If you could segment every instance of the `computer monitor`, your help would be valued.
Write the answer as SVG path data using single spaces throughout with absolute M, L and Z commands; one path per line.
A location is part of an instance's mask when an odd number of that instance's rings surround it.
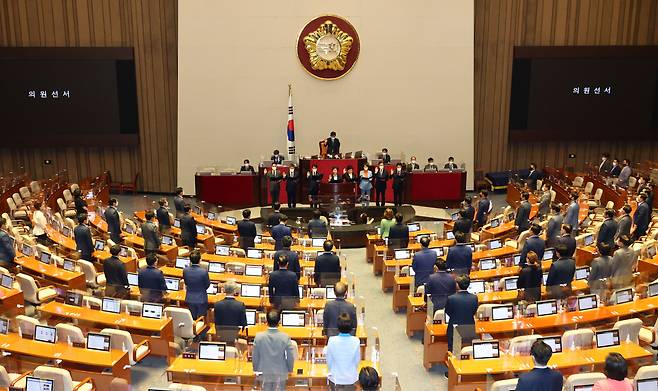
M 225 360 L 226 348 L 226 344 L 219 342 L 199 342 L 199 351 L 198 358 L 201 360 Z
M 500 220 L 499 218 L 495 218 L 495 219 L 490 220 L 490 228 L 497 228 L 500 224 Z
M 492 321 L 505 320 L 512 319 L 514 316 L 513 309 L 513 305 L 504 305 L 494 306 L 492 309 Z
M 446 231 L 446 238 L 449 240 L 454 240 L 455 238 L 454 232 L 452 231 Z
M 653 258 L 656 256 L 657 250 L 656 246 L 654 245 L 653 245 L 647 248 L 647 254 L 649 258 Z
M 201 207 L 197 205 L 194 205 L 192 208 L 193 212 L 196 214 L 200 215 L 202 214 Z
M 145 318 L 157 319 L 161 319 L 163 314 L 163 305 L 155 303 L 143 303 L 142 308 L 142 312 L 141 316 Z
M 474 243 L 466 243 L 467 246 L 470 247 L 471 251 L 474 252 L 475 252 L 475 250 L 476 248 Z
M 9 320 L 5 318 L 0 318 L 0 334 L 7 334 L 9 330 Z
M 439 257 L 443 256 L 445 252 L 443 247 L 432 247 L 428 249 L 435 251 L 437 257 Z
M 67 271 L 72 272 L 75 270 L 75 261 L 74 261 L 70 259 L 64 259 L 63 262 L 63 269 Z
M 312 244 L 311 242 L 312 247 L 318 247 L 323 248 L 324 242 L 327 239 L 325 238 L 312 238 Z
M 483 280 L 471 280 L 471 281 L 467 290 L 469 293 L 474 294 L 484 293 L 485 291 L 485 281 Z
M 209 286 L 207 289 L 207 294 L 212 295 L 216 295 L 218 292 L 218 284 L 213 282 L 212 281 L 209 285 Z
M 637 380 L 636 379 L 637 391 L 654 391 L 658 390 L 658 378 L 649 378 L 645 379 L 641 379 Z
M 305 327 L 305 315 L 306 315 L 305 311 L 287 311 L 285 310 L 281 312 L 281 322 L 282 326 L 287 327 Z
M 94 249 L 98 251 L 102 251 L 105 247 L 105 241 L 99 239 L 95 239 L 94 244 Z
M 333 285 L 329 285 L 324 289 L 326 289 L 325 298 L 328 300 L 332 300 L 336 299 L 336 295 L 334 290 L 334 286 Z
M 83 300 L 83 295 L 80 293 L 71 291 L 67 291 L 65 300 L 66 304 L 76 306 L 82 306 Z
M 138 286 L 138 274 L 136 273 L 128 272 L 127 274 L 128 282 L 130 286 Z
M 120 247 L 121 249 L 119 255 L 121 257 L 128 257 L 130 253 L 129 249 L 127 246 L 121 245 Z
M 394 256 L 396 260 L 400 260 L 409 259 L 411 258 L 410 251 L 411 250 L 405 249 L 398 249 L 394 250 Z
M 257 310 L 249 309 L 248 309 L 244 312 L 246 312 L 247 324 L 248 326 L 252 326 L 256 324 L 257 314 Z
M 131 235 L 135 234 L 135 232 L 131 224 L 125 224 L 124 227 L 124 231 L 129 234 Z
M 256 235 L 254 238 L 254 244 L 261 244 L 262 242 L 262 235 Z
M 236 225 L 237 223 L 237 219 L 235 217 L 231 216 L 227 216 L 226 219 L 226 223 L 229 225 Z
M 225 263 L 217 262 L 209 262 L 208 265 L 208 271 L 212 273 L 224 273 L 226 269 L 225 267 Z
M 175 244 L 174 238 L 172 236 L 166 235 L 162 235 L 162 243 L 163 245 L 172 246 Z
M 34 340 L 37 341 L 51 343 L 55 343 L 56 337 L 56 328 L 48 326 L 40 325 L 36 325 L 34 333 Z
M 597 348 L 603 348 L 611 346 L 615 346 L 620 344 L 619 330 L 613 329 L 614 330 L 597 331 L 595 336 Z
M 2 274 L 2 276 L 0 280 L 0 285 L 5 288 L 8 289 L 12 289 L 13 284 L 13 280 L 14 281 L 12 276 L 4 274 Z
M 594 242 L 594 236 L 595 235 L 592 234 L 588 235 L 583 238 L 583 242 L 585 246 L 589 246 L 593 244 Z
M 26 256 L 30 257 L 34 255 L 35 253 L 35 248 L 25 243 L 23 243 L 21 247 L 21 253 L 22 253 Z
M 166 285 L 168 291 L 179 291 L 180 289 L 180 279 L 176 278 L 169 277 L 165 277 L 165 281 Z
M 510 212 L 509 214 L 508 212 L 507 219 L 509 221 L 514 221 L 515 219 L 515 212 Z
M 45 264 L 51 264 L 51 254 L 47 252 L 42 252 L 39 259 L 40 261 L 41 262 Z
M 31 376 L 26 376 L 25 391 L 54 391 L 54 379 L 43 379 Z
M 223 245 L 219 245 L 215 247 L 215 255 L 224 256 L 229 256 L 230 254 L 230 247 L 228 246 Z
M 658 295 L 658 281 L 656 282 L 650 283 L 648 286 L 648 292 L 647 292 L 649 297 L 653 297 Z
M 110 342 L 110 335 L 107 335 L 99 333 L 90 332 L 87 334 L 86 343 L 87 349 L 89 349 L 109 352 L 111 347 Z
M 101 310 L 106 312 L 115 313 L 120 313 L 120 305 L 121 301 L 117 299 L 105 297 L 102 300 Z
M 489 242 L 489 249 L 492 250 L 498 249 L 503 247 L 503 244 L 501 240 L 499 239 L 495 239 L 490 241 Z
M 542 259 L 543 260 L 552 260 L 554 256 L 554 249 L 552 248 L 549 248 L 545 249 Z
M 67 237 L 71 237 L 71 235 L 72 231 L 70 227 L 66 226 L 63 226 L 61 232 L 63 235 Z
M 176 268 L 183 269 L 189 266 L 190 264 L 190 260 L 189 258 L 185 258 L 179 257 L 176 259 L 175 266 Z
M 176 228 L 180 228 L 180 219 L 176 218 L 174 220 L 173 226 Z
M 215 220 L 217 219 L 217 215 L 213 212 L 208 212 L 207 215 L 207 219 L 210 220 Z
M 555 300 L 543 300 L 545 301 L 540 301 L 536 302 L 537 314 L 537 316 L 544 316 L 557 314 L 557 301 Z
M 411 233 L 419 231 L 421 228 L 419 223 L 408 223 L 407 225 L 409 233 Z
M 500 353 L 499 350 L 499 342 L 495 340 L 489 340 L 485 341 L 472 341 L 473 354 L 472 355 L 473 359 L 484 359 L 499 358 Z
M 547 280 L 548 276 L 548 272 L 544 272 L 542 275 L 542 284 L 545 285 L 546 285 Z
M 597 308 L 597 296 L 592 294 L 591 295 L 587 295 L 581 296 L 578 297 L 578 310 L 588 310 Z
M 615 293 L 616 304 L 621 304 L 625 303 L 630 302 L 633 300 L 633 292 L 632 288 L 628 288 L 626 289 L 620 290 L 616 292 Z
M 455 212 L 451 214 L 451 220 L 455 221 L 459 219 L 460 215 L 459 212 Z
M 495 258 L 486 258 L 488 259 L 483 259 L 479 261 L 479 269 L 484 271 L 485 270 L 491 270 L 496 269 L 497 264 Z
M 261 295 L 261 286 L 256 284 L 242 284 L 241 287 L 241 291 L 240 295 L 244 297 L 260 297 Z
M 245 269 L 245 275 L 248 276 L 262 276 L 263 274 L 263 265 L 246 265 L 244 271 Z
M 541 340 L 549 346 L 551 347 L 553 353 L 558 353 L 562 352 L 561 337 L 557 336 L 558 337 L 543 337 L 538 339 Z
M 200 224 L 196 224 L 196 230 L 197 234 L 202 235 L 206 233 L 206 229 L 204 225 Z
M 246 257 L 252 259 L 262 259 L 263 255 L 263 251 L 260 249 L 252 248 L 248 248 L 247 250 Z
M 574 277 L 575 280 L 584 280 L 588 278 L 589 274 L 589 267 L 585 266 L 586 267 L 580 267 L 576 269 Z
M 517 290 L 517 287 L 518 277 L 513 277 L 505 279 L 505 289 L 506 291 Z

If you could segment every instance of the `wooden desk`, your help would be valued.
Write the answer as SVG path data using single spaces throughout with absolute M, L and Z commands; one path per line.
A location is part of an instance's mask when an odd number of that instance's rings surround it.
M 171 319 L 152 319 L 135 316 L 124 313 L 116 314 L 88 308 L 86 307 L 79 307 L 53 301 L 38 307 L 41 314 L 46 316 L 50 324 L 56 324 L 59 319 L 70 319 L 75 320 L 80 324 L 85 324 L 99 329 L 106 328 L 115 328 L 129 331 L 132 335 L 134 343 L 138 343 L 148 338 L 151 348 L 152 354 L 169 357 L 169 343 L 174 341 L 174 336 L 172 323 Z
M 368 263 L 372 263 L 375 253 L 375 246 L 384 246 L 385 242 L 381 235 L 375 234 L 367 234 L 366 256 Z M 437 234 L 434 231 L 426 229 L 421 229 L 421 230 L 414 232 L 409 233 L 409 238 L 414 238 L 419 235 L 428 235 Z
M 246 265 L 273 265 L 274 260 L 270 258 L 265 258 L 257 259 L 241 257 L 231 256 L 226 256 L 204 253 L 201 257 L 201 261 L 211 262 L 226 263 L 233 262 L 242 263 Z M 315 261 L 307 260 L 303 259 L 299 259 L 300 266 L 302 269 L 308 267 L 313 268 L 315 264 Z
M 4 316 L 8 318 L 12 318 L 18 315 L 23 315 L 25 312 L 24 301 L 24 297 L 22 291 L 15 289 L 8 289 L 0 286 L 0 315 Z
M 197 234 L 196 239 L 198 243 L 202 244 L 208 251 L 213 251 L 215 246 L 214 235 L 205 233 L 206 234 Z M 176 227 L 172 225 L 170 229 L 170 234 L 180 239 L 181 235 L 181 229 Z M 134 217 L 141 222 L 145 222 L 145 211 L 134 211 Z M 200 221 L 195 219 L 197 224 L 202 224 Z
M 3 359 L 15 362 L 19 372 L 31 370 L 42 364 L 43 360 L 62 360 L 61 367 L 70 371 L 73 379 L 80 380 L 87 377 L 92 377 L 96 385 L 96 390 L 109 390 L 109 386 L 114 377 L 126 380 L 129 384 L 131 380 L 128 353 L 121 350 L 112 350 L 108 352 L 97 351 L 80 347 L 69 346 L 66 342 L 58 342 L 53 344 L 21 338 L 18 334 L 12 333 L 0 336 L 0 350 L 12 353 L 12 355 Z
M 235 299 L 245 304 L 246 307 L 252 309 L 271 308 L 272 306 L 267 296 L 257 298 L 237 296 Z M 315 310 L 323 309 L 327 303 L 327 299 L 318 299 L 305 297 L 300 300 L 296 308 L 302 310 L 310 309 Z M 180 291 L 168 292 L 166 298 L 174 302 L 180 307 L 184 307 L 185 299 L 185 290 L 178 290 Z M 215 303 L 224 299 L 226 295 L 223 293 L 213 295 L 208 295 L 208 301 L 209 307 L 213 307 Z M 138 294 L 139 290 L 135 287 L 131 287 L 131 294 Z M 346 300 L 351 302 L 351 299 Z
M 144 238 L 136 235 L 129 235 L 124 237 L 124 241 L 128 247 L 129 246 L 138 249 L 143 252 L 144 250 Z M 165 255 L 166 258 L 171 261 L 175 261 L 178 254 L 178 249 L 177 245 L 171 245 L 171 246 L 162 244 L 158 252 L 159 253 Z
M 50 239 L 69 253 L 76 251 L 76 245 L 74 239 L 70 237 L 65 236 L 61 233 L 49 225 L 46 225 L 46 233 L 49 239 Z
M 234 280 L 239 284 L 256 284 L 264 286 L 268 285 L 268 276 L 265 275 L 261 276 L 250 276 L 227 273 L 215 273 L 211 272 L 209 275 L 211 282 L 225 282 L 229 280 Z M 183 277 L 183 269 L 173 267 L 165 266 L 160 268 L 165 275 L 166 276 L 181 278 Z M 311 277 L 302 276 L 299 280 L 299 285 L 310 286 L 315 284 Z
M 102 272 L 103 270 L 103 264 L 105 260 L 111 257 L 110 251 L 99 251 L 97 250 L 92 253 L 92 257 L 96 259 L 98 262 L 94 264 L 97 271 Z M 138 266 L 138 259 L 129 258 L 125 257 L 118 256 L 119 260 L 125 265 L 127 272 L 137 272 Z
M 86 290 L 86 282 L 84 273 L 75 271 L 71 272 L 58 267 L 53 263 L 49 264 L 45 264 L 32 257 L 20 256 L 15 258 L 15 262 L 22 267 L 23 272 L 32 276 L 43 285 L 54 285 L 65 290 L 70 290 L 75 289 Z
M 323 328 L 320 326 L 292 327 L 287 327 L 279 326 L 279 330 L 287 334 L 292 340 L 311 340 L 313 346 L 326 344 L 327 337 L 322 332 Z M 268 328 L 267 324 L 258 324 L 256 325 L 247 327 L 247 332 L 240 330 L 240 335 L 249 340 L 252 340 L 258 333 L 266 331 Z M 356 337 L 360 339 L 362 348 L 365 347 L 367 337 L 366 332 L 362 326 L 358 326 L 356 332 Z M 210 325 L 208 333 L 212 335 L 216 334 L 214 323 Z M 321 344 L 317 341 L 326 341 Z
M 373 273 L 376 275 L 380 275 L 383 271 L 383 261 L 385 260 L 386 254 L 395 250 L 385 245 L 375 245 L 375 255 L 373 259 Z M 435 240 L 431 242 L 429 246 L 430 248 L 441 247 L 449 247 L 455 244 L 455 240 Z M 410 240 L 408 244 L 407 248 L 414 251 L 418 251 L 421 249 L 421 245 L 419 243 Z

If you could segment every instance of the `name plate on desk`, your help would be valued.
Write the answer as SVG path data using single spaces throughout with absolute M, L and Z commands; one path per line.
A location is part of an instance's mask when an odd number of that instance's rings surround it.
M 395 272 L 396 268 L 394 267 L 387 267 L 386 270 L 388 272 Z

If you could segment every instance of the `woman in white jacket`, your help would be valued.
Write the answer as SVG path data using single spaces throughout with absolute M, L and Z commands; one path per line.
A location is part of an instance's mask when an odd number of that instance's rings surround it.
M 43 203 L 39 202 L 34 202 L 35 211 L 32 216 L 33 229 L 32 233 L 36 238 L 38 243 L 48 246 L 49 240 L 46 233 L 47 220 L 44 213 L 46 207 Z

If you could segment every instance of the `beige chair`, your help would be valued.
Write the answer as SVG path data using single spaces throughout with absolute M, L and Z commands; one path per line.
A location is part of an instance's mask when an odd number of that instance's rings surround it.
M 63 196 L 65 201 L 68 205 L 72 205 L 70 204 L 74 203 L 74 197 L 73 197 L 71 192 L 69 189 L 65 189 L 63 192 Z
M 20 219 L 24 220 L 28 218 L 27 211 L 23 210 L 20 210 L 16 205 L 13 199 L 11 197 L 6 199 L 9 208 L 9 212 L 12 218 L 16 219 Z
M 122 300 L 121 305 L 121 311 L 124 312 L 128 312 L 134 314 L 140 314 L 141 316 L 143 303 L 139 301 L 135 300 Z
M 591 194 L 592 190 L 593 190 L 593 186 L 594 186 L 592 182 L 587 182 L 585 185 L 583 192 L 588 195 Z
M 556 193 L 557 194 L 555 190 L 551 189 L 550 191 L 551 197 L 551 203 L 555 202 L 556 197 Z
M 518 378 L 514 378 L 516 379 L 509 379 L 496 381 L 491 384 L 491 388 L 488 390 L 493 391 L 512 391 L 516 390 L 516 387 L 518 382 Z
M 207 329 L 207 325 L 205 323 L 205 316 L 202 316 L 197 319 L 193 319 L 189 309 L 174 307 L 167 307 L 163 310 L 167 317 L 171 318 L 174 328 L 174 336 L 187 340 L 194 338 Z
M 290 344 L 293 350 L 293 361 L 296 361 L 298 358 L 299 354 L 299 350 L 298 345 L 296 341 L 291 339 L 290 342 Z
M 606 204 L 606 209 L 613 209 L 615 205 L 613 201 L 608 201 Z
M 91 391 L 95 389 L 94 383 L 92 378 L 88 377 L 79 382 L 72 380 L 70 372 L 66 369 L 47 366 L 39 366 L 34 369 L 33 374 L 35 377 L 49 379 L 54 379 L 54 386 L 53 391 Z
M 519 250 L 521 250 L 523 247 L 527 238 L 531 235 L 531 230 L 527 230 L 520 233 L 518 239 L 516 240 L 512 239 L 508 239 L 505 243 L 506 247 L 507 246 L 513 247 Z
M 70 341 L 73 345 L 74 344 L 85 346 L 86 342 L 86 339 L 82 331 L 79 327 L 69 324 L 64 323 L 60 323 L 55 326 L 57 334 L 57 340 L 66 342 Z
M 227 262 L 226 265 L 226 271 L 227 273 L 238 274 L 244 274 L 245 270 L 245 264 L 241 262 Z
M 320 299 L 324 299 L 326 294 L 326 289 L 324 288 L 318 288 L 316 287 L 311 289 L 311 297 L 317 298 Z
M 433 317 L 433 320 L 439 320 L 443 323 L 445 323 L 445 310 L 443 309 L 439 309 L 441 310 L 436 310 Z
M 638 334 L 640 340 L 647 344 L 651 344 L 655 346 L 658 341 L 658 318 L 655 323 L 652 327 L 644 326 L 641 328 Z
M 0 387 L 8 389 L 25 389 L 25 377 L 29 376 L 32 372 L 27 372 L 22 374 L 14 373 L 8 373 L 4 366 L 0 366 Z
M 72 218 L 68 217 L 67 216 L 64 220 L 64 225 L 74 230 L 76 225 Z
M 613 327 L 613 329 L 619 330 L 619 334 L 620 342 L 630 341 L 637 344 L 639 343 L 639 334 L 641 329 L 642 331 L 643 324 L 641 319 L 634 318 L 634 319 L 621 320 L 616 322 Z
M 18 272 L 16 279 L 20 285 L 25 300 L 33 304 L 38 305 L 51 301 L 57 296 L 57 292 L 54 286 L 39 287 L 37 283 L 32 276 Z
M 628 188 L 630 189 L 635 187 L 637 183 L 637 178 L 632 176 L 630 176 L 628 182 Z
M 30 199 L 31 198 L 31 194 L 29 188 L 25 186 L 19 189 L 19 193 L 24 202 Z
M 23 200 L 21 197 L 19 193 L 13 193 L 12 196 L 12 198 L 16 206 L 19 210 L 27 210 L 26 204 L 25 206 Z
M 582 386 L 593 385 L 596 381 L 600 380 L 604 380 L 607 378 L 603 373 L 596 372 L 592 373 L 588 373 L 574 374 L 569 376 L 566 380 L 564 388 L 564 391 L 574 391 L 575 386 Z
M 603 194 L 603 190 L 602 188 L 598 188 L 595 192 L 593 199 L 588 201 L 588 206 L 591 208 L 595 208 L 599 206 L 600 206 L 601 200 Z
M 577 349 L 590 349 L 593 344 L 594 332 L 590 329 L 579 329 L 575 330 L 568 330 L 562 335 L 561 342 L 564 351 L 571 349 L 573 347 Z
M 172 391 L 206 391 L 206 388 L 205 388 L 201 386 L 184 384 L 176 383 L 172 383 L 169 387 L 168 389 Z
M 78 189 L 80 189 L 79 185 L 76 183 L 72 183 L 70 187 L 70 191 L 73 192 Z
M 638 369 L 635 375 L 634 380 L 635 385 L 634 390 L 637 390 L 637 384 L 639 380 L 649 379 L 653 379 L 658 378 L 658 365 L 650 365 L 646 366 L 643 366 Z
M 90 307 L 88 308 L 96 309 L 100 310 L 102 307 L 102 300 L 98 298 L 91 296 L 84 295 L 82 300 L 83 306 Z
M 38 181 L 33 181 L 29 184 L 32 195 L 33 194 L 37 194 L 41 192 L 41 187 Z
M 476 312 L 476 318 L 487 318 L 491 319 L 493 307 L 497 305 L 495 304 L 480 304 Z
M 532 344 L 538 339 L 543 337 L 537 334 L 530 335 L 518 336 L 511 339 L 510 340 L 509 350 L 511 355 L 516 355 L 529 356 L 531 350 Z
M 59 208 L 61 213 L 66 217 L 75 217 L 76 213 L 75 209 L 72 209 L 68 207 L 62 198 L 57 198 L 57 204 Z
M 582 187 L 584 182 L 584 178 L 579 176 L 578 176 L 576 177 L 575 177 L 572 183 L 572 186 L 575 187 Z
M 15 316 L 17 328 L 15 331 L 19 331 L 24 338 L 27 337 L 32 338 L 30 337 L 34 336 L 36 326 L 41 324 L 37 319 L 24 315 L 19 315 Z
M 416 294 L 420 294 L 418 295 L 424 296 L 425 292 L 425 286 L 424 284 L 417 287 L 416 288 Z
M 101 333 L 106 334 L 111 336 L 110 341 L 111 349 L 121 350 L 123 351 L 130 352 L 129 355 L 130 364 L 133 365 L 141 361 L 150 354 L 151 350 L 150 351 L 149 339 L 144 339 L 140 344 L 134 344 L 131 335 L 128 331 L 109 328 L 101 329 Z
M 98 273 L 95 268 L 93 264 L 87 260 L 79 259 L 77 263 L 84 274 L 87 285 L 92 288 L 96 288 L 106 285 L 106 278 L 104 273 Z

